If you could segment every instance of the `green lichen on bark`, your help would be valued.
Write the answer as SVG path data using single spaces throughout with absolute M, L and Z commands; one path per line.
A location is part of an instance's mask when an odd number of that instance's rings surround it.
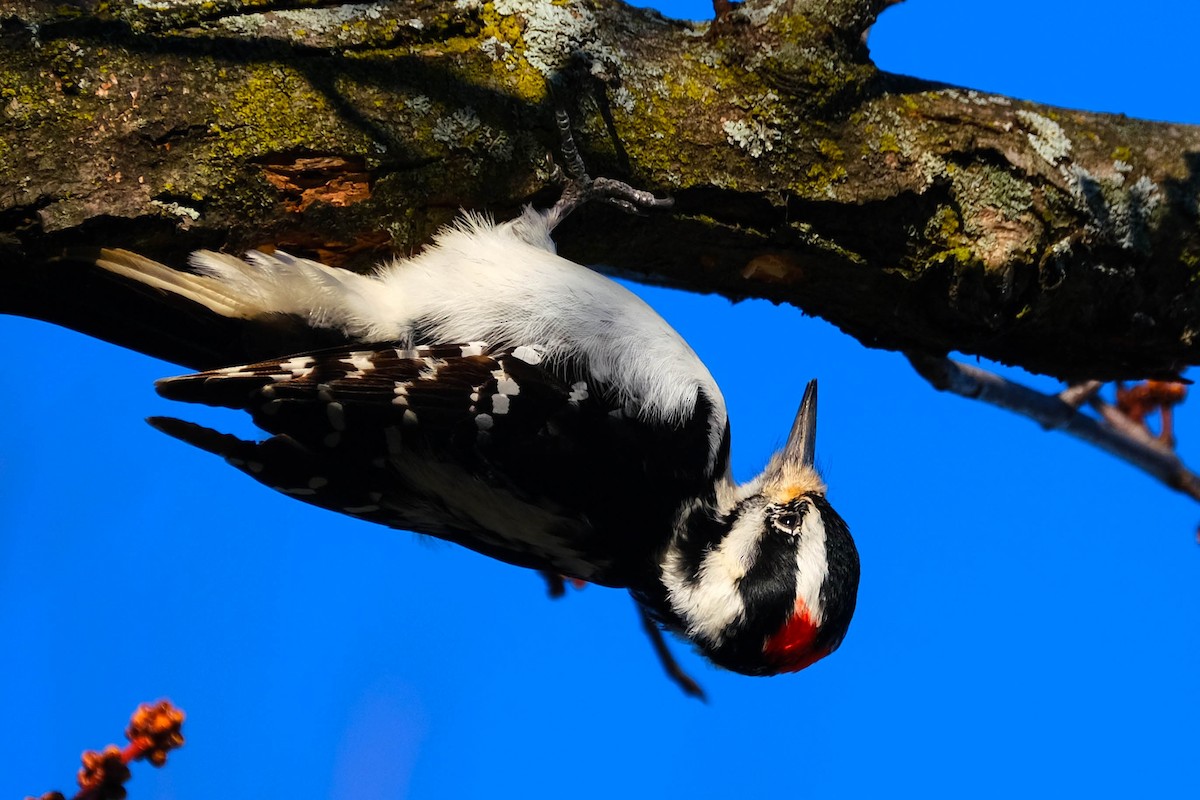
M 675 212 L 641 219 L 613 218 L 605 209 L 587 209 L 560 230 L 563 253 L 660 282 L 794 303 L 830 319 L 869 344 L 930 351 L 965 350 L 1069 377 L 1148 374 L 1197 360 L 1200 164 L 1197 130 L 1063 110 L 879 74 L 861 40 L 884 0 L 752 0 L 713 22 L 682 23 L 606 0 L 396 0 L 340 6 L 303 2 L 109 0 L 69 7 L 27 0 L 0 27 L 0 237 L 18 257 L 34 262 L 73 242 L 119 245 L 173 258 L 196 246 L 285 245 L 365 266 L 388 251 L 411 252 L 462 206 L 510 213 L 533 197 L 550 198 L 556 137 L 550 112 L 556 98 L 568 104 L 592 171 L 616 174 L 676 195 Z M 363 189 L 339 196 L 335 174 L 322 200 L 297 205 L 270 169 L 315 158 L 353 165 Z

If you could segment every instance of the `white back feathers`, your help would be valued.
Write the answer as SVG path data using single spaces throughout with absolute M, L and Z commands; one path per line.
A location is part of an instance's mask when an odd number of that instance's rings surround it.
M 726 405 L 713 377 L 680 335 L 642 300 L 619 284 L 556 255 L 546 214 L 528 207 L 518 219 L 498 225 L 483 215 L 470 214 L 438 234 L 430 246 L 412 258 L 392 260 L 366 276 L 283 253 L 250 252 L 244 259 L 205 250 L 193 254 L 190 262 L 199 275 L 178 272 L 119 250 L 100 265 L 115 272 L 153 277 L 157 284 L 228 316 L 296 315 L 313 327 L 341 330 L 352 341 L 388 343 L 408 348 L 420 343 L 485 341 L 497 348 L 535 345 L 548 364 L 576 363 L 617 398 L 625 414 L 676 426 L 693 414 L 700 392 L 713 407 L 708 433 L 714 463 L 726 425 Z

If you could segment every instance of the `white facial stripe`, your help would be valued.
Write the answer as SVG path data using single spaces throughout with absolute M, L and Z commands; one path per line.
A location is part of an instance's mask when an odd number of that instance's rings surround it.
M 823 519 L 818 509 L 810 504 L 803 518 L 800 539 L 796 555 L 797 567 L 797 599 L 803 601 L 812 616 L 812 621 L 819 626 L 824 622 L 825 611 L 820 601 L 820 591 L 828 573 L 828 562 L 826 552 L 826 533 Z
M 719 646 L 729 628 L 745 616 L 745 604 L 737 588 L 756 559 L 763 530 L 760 514 L 747 513 L 740 516 L 718 547 L 708 552 L 701 562 L 697 581 L 690 581 L 683 553 L 675 546 L 670 547 L 665 561 L 663 577 L 673 611 L 686 623 L 689 637 L 702 639 L 712 646 Z
M 686 623 L 688 635 L 714 647 L 721 645 L 729 628 L 744 618 L 747 609 L 738 589 L 740 584 L 758 557 L 763 536 L 781 534 L 768 532 L 761 508 L 744 510 L 717 548 L 708 552 L 701 561 L 697 580 L 691 581 L 685 557 L 675 542 L 669 547 L 663 562 L 663 580 L 672 609 Z M 810 504 L 803 517 L 796 555 L 796 599 L 802 602 L 816 625 L 823 624 L 826 614 L 819 595 L 828 574 L 825 524 L 818 508 Z

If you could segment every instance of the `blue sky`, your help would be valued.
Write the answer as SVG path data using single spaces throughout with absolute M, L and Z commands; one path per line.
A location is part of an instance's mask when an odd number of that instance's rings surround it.
M 188 711 L 187 744 L 162 771 L 139 766 L 130 787 L 133 798 L 292 797 L 368 798 L 689 796 L 1002 797 L 1191 795 L 1198 781 L 1196 721 L 1200 716 L 1200 550 L 1194 540 L 1200 507 L 1088 447 L 996 410 L 932 392 L 894 353 L 875 351 L 792 308 L 638 288 L 693 344 L 725 390 L 733 423 L 735 473 L 748 479 L 783 440 L 806 379 L 821 379 L 819 455 L 834 501 L 856 535 L 864 566 L 859 610 L 841 651 L 800 674 L 766 680 L 721 673 L 676 647 L 712 698 L 707 706 L 685 698 L 662 676 L 625 594 L 592 586 L 551 603 L 538 577 L 459 549 L 332 515 L 273 494 L 212 458 L 159 435 L 142 421 L 151 414 L 182 415 L 245 431 L 238 419 L 173 405 L 154 396 L 152 381 L 179 369 L 39 324 L 0 317 L 0 337 L 16 356 L 0 383 L 0 798 L 71 788 L 79 750 L 116 740 L 136 703 L 168 696 Z M 870 40 L 883 68 L 1061 105 L 1197 124 L 1194 42 L 1200 8 L 1175 2 L 908 2 L 886 12 Z M 1177 421 L 1184 455 L 1200 465 L 1196 400 Z M 775 346 L 787 343 L 794 379 L 782 380 Z M 708 3 L 672 4 L 678 16 L 707 16 Z

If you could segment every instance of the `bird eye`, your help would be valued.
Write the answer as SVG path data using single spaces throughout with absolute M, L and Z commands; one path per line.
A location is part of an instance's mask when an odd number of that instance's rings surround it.
M 801 522 L 801 515 L 794 512 L 784 512 L 774 517 L 773 523 L 777 530 L 788 535 L 796 535 Z

